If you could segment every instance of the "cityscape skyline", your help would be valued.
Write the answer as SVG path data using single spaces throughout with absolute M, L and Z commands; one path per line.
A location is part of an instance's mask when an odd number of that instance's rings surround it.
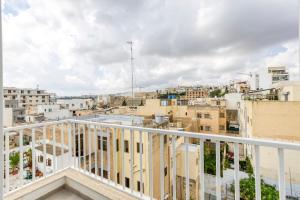
M 153 90 L 170 86 L 204 84 L 220 84 L 227 83 L 233 79 L 246 79 L 246 77 L 237 73 L 247 73 L 260 70 L 271 65 L 285 65 L 288 69 L 291 76 L 291 80 L 296 79 L 298 71 L 298 29 L 296 25 L 298 21 L 298 2 L 273 0 L 241 2 L 232 0 L 216 3 L 217 2 L 188 0 L 183 3 L 179 1 L 141 1 L 120 2 L 92 1 L 84 2 L 64 1 L 50 1 L 41 2 L 33 0 L 23 1 L 6 0 L 4 4 L 3 16 L 4 58 L 4 85 L 9 86 L 34 88 L 38 85 L 43 88 L 61 95 L 72 95 L 114 93 L 130 91 L 130 54 L 126 41 L 133 40 L 134 44 L 135 70 L 135 86 L 149 90 Z

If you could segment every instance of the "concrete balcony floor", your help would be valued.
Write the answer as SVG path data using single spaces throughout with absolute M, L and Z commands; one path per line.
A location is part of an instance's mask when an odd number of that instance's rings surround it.
M 133 195 L 128 192 L 124 191 L 120 185 L 120 188 L 116 187 L 111 184 L 107 183 L 101 181 L 93 175 L 77 170 L 71 168 L 67 168 L 48 177 L 37 180 L 34 182 L 24 186 L 24 187 L 17 190 L 9 193 L 4 196 L 4 200 L 71 200 L 91 200 L 95 199 L 100 200 L 119 200 L 121 199 L 132 200 L 141 199 Z
M 67 200 L 88 200 L 88 199 L 80 197 L 80 196 L 74 193 L 74 192 L 67 189 L 61 189 L 56 192 L 57 193 L 52 194 L 47 197 L 43 197 L 38 200 L 62 200 L 60 199 Z

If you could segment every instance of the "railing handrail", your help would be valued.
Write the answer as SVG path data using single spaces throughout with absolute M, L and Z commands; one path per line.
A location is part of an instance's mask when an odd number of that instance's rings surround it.
M 166 135 L 172 135 L 198 139 L 207 140 L 237 143 L 249 145 L 257 145 L 269 147 L 289 149 L 290 150 L 300 150 L 300 143 L 296 143 L 281 141 L 273 140 L 273 141 L 265 139 L 255 138 L 248 138 L 237 136 L 231 136 L 212 134 L 192 132 L 172 130 L 161 129 L 157 128 L 150 128 L 134 126 L 126 125 L 115 124 L 100 122 L 91 121 L 85 120 L 68 119 L 64 120 L 39 123 L 34 124 L 24 125 L 13 127 L 4 128 L 4 132 L 15 131 L 26 129 L 48 126 L 64 123 L 76 123 L 94 125 L 101 126 L 107 128 L 113 128 L 128 129 L 147 132 L 150 133 L 158 133 Z
M 25 129 L 36 128 L 40 127 L 53 125 L 58 124 L 70 122 L 70 120 L 58 120 L 58 121 L 42 122 L 41 123 L 27 124 L 18 126 L 10 127 L 3 128 L 3 131 L 6 132 L 13 131 L 17 131 Z
M 257 145 L 269 147 L 289 149 L 290 150 L 299 150 L 300 152 L 300 143 L 294 143 L 290 142 L 278 141 L 276 140 L 272 141 L 265 139 L 252 138 L 248 138 L 237 136 L 236 137 L 230 136 L 213 134 L 201 133 L 182 131 L 153 128 L 149 128 L 141 127 L 126 125 L 114 124 L 99 122 L 88 121 L 82 120 L 70 120 L 70 122 L 75 123 L 88 124 L 93 125 L 97 125 L 108 128 L 118 128 L 129 129 L 147 132 L 152 133 L 158 133 L 166 135 L 174 135 L 179 136 L 199 139 L 206 140 L 218 141 L 236 143 L 252 145 Z

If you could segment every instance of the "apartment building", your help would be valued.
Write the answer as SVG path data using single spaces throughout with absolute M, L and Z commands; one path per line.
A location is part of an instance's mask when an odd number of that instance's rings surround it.
M 300 139 L 299 131 L 300 129 L 300 101 L 270 101 L 266 100 L 262 101 L 258 100 L 248 100 L 243 102 L 242 100 L 239 111 L 240 130 L 242 136 L 248 138 L 264 138 L 271 139 L 275 141 L 299 143 Z M 277 152 L 274 148 L 262 147 L 260 149 L 260 167 L 262 176 L 270 180 L 272 184 L 276 184 L 278 172 L 276 167 L 277 163 Z M 292 151 L 288 150 L 284 152 L 286 181 L 290 183 L 290 184 L 295 193 L 296 185 L 300 183 L 300 175 L 299 171 L 300 153 L 297 151 Z M 244 152 L 251 158 L 253 163 L 255 158 L 254 149 L 253 145 L 247 145 Z
M 233 82 L 231 85 L 230 83 L 229 92 L 232 93 L 248 93 L 250 90 L 250 86 L 247 81 L 237 81 Z
M 167 100 L 153 99 L 147 99 L 144 106 L 139 106 L 135 114 L 144 116 L 159 115 L 171 115 L 174 120 L 179 119 L 189 119 L 191 126 L 190 131 L 207 133 L 226 134 L 226 100 L 221 98 L 202 98 L 201 100 L 197 99 L 192 105 L 178 105 L 178 100 L 176 99 Z
M 16 100 L 5 100 L 4 103 L 4 113 L 3 122 L 5 127 L 8 127 L 16 125 L 18 123 L 24 122 L 25 118 L 24 120 L 25 113 L 25 109 L 23 108 L 18 107 L 18 101 Z
M 204 88 L 194 87 L 191 88 L 187 88 L 186 91 L 185 99 L 190 100 L 194 100 L 200 98 L 205 98 L 209 97 L 209 91 L 206 89 Z
M 134 95 L 134 97 L 137 97 L 145 99 L 154 99 L 158 98 L 158 92 L 135 92 Z
M 18 88 L 12 87 L 5 87 L 4 90 L 4 99 L 7 100 L 17 100 L 18 102 L 18 107 L 22 107 L 26 108 L 30 106 L 33 106 L 43 104 L 49 104 L 50 102 L 50 93 L 48 93 L 44 90 L 38 89 Z
M 62 108 L 68 109 L 72 111 L 75 110 L 82 110 L 89 109 L 93 107 L 94 103 L 93 99 L 89 98 L 77 98 L 73 97 L 75 98 L 57 98 L 56 103 L 57 104 L 61 106 L 62 106 Z
M 274 84 L 273 85 L 273 86 L 276 90 L 276 92 L 278 96 L 278 100 L 281 101 L 300 101 L 300 81 L 284 81 L 286 82 L 281 82 Z
M 186 114 L 186 117 L 188 117 L 192 119 L 192 120 L 194 131 L 204 133 L 225 134 L 226 132 L 226 103 L 225 99 L 220 99 L 210 98 L 212 99 L 208 99 L 201 104 L 197 104 L 192 106 L 188 106 Z
M 57 120 L 64 119 L 72 117 L 72 113 L 69 109 L 65 109 L 61 108 L 61 106 L 57 104 L 50 104 L 48 105 L 38 105 L 37 108 L 37 113 L 39 114 L 43 114 L 44 117 L 48 120 Z
M 286 68 L 285 66 L 277 66 L 275 67 L 268 67 L 256 73 L 251 74 L 250 79 L 251 90 L 268 89 L 272 88 L 272 86 L 273 84 L 285 81 L 289 81 L 290 77 L 289 78 L 289 73 Z

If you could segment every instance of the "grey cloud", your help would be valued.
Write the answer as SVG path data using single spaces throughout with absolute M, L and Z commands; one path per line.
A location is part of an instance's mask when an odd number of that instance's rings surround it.
M 163 0 L 119 0 L 115 1 L 97 0 L 76 1 L 72 0 L 54 0 L 48 1 L 28 0 L 25 8 L 16 8 L 17 14 L 4 13 L 4 43 L 5 85 L 34 87 L 38 84 L 46 89 L 57 92 L 61 95 L 72 94 L 97 93 L 106 93 L 123 90 L 130 87 L 129 48 L 125 41 L 134 40 L 135 73 L 136 85 L 152 89 L 184 83 L 214 83 L 225 82 L 232 78 L 236 78 L 237 73 L 260 68 L 269 63 L 287 64 L 294 70 L 296 66 L 295 51 L 297 40 L 298 5 L 296 1 L 268 0 L 255 0 L 251 1 L 229 0 L 220 1 L 202 0 Z M 270 55 L 270 49 L 282 49 L 274 52 Z M 18 6 L 14 1 L 10 0 L 12 5 Z M 30 78 L 25 80 L 24 75 Z

